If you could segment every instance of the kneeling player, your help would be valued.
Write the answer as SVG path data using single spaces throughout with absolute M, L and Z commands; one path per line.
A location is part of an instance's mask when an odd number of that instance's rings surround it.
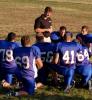
M 40 58 L 40 49 L 39 51 L 38 47 L 34 46 L 31 46 L 30 43 L 30 37 L 28 36 L 23 36 L 21 39 L 21 41 L 22 47 L 18 48 L 14 50 L 14 57 L 18 66 L 19 72 L 18 74 L 17 72 L 17 77 L 18 77 L 20 81 L 22 81 L 25 91 L 30 95 L 34 94 L 35 85 L 35 81 L 34 74 L 35 74 L 34 70 L 33 66 L 34 68 L 34 60 L 39 68 L 43 66 L 42 62 Z
M 54 63 L 59 65 L 57 66 L 52 66 L 52 68 L 60 74 L 64 76 L 65 88 L 65 92 L 69 92 L 70 89 L 72 84 L 75 70 L 76 58 L 77 52 L 80 52 L 81 48 L 81 46 L 77 43 L 72 41 L 72 33 L 68 32 L 67 32 L 64 37 L 65 39 L 65 41 L 58 44 L 57 46 L 56 55 L 55 53 Z
M 37 77 L 38 81 L 37 88 L 41 87 L 46 84 L 47 84 L 48 73 L 50 72 L 50 66 L 48 66 L 48 62 L 50 64 L 52 62 L 53 54 L 55 51 L 55 45 L 51 43 L 48 43 L 48 42 L 44 40 L 44 36 L 41 34 L 38 35 L 40 36 L 36 36 L 36 39 L 37 43 L 35 44 L 34 45 L 38 47 L 40 49 L 41 53 L 41 58 L 43 62 L 44 66 L 44 67 L 41 68 L 38 72 L 38 79 Z
M 12 74 L 14 74 L 17 67 L 13 56 L 13 49 L 18 47 L 20 46 L 16 43 L 15 42 L 16 38 L 16 34 L 12 32 L 10 33 L 9 33 L 6 39 L 7 40 L 0 40 L 0 77 L 3 77 L 0 79 L 2 79 L 6 80 L 2 82 L 5 83 L 5 81 L 11 84 L 12 82 Z M 2 85 L 4 85 L 3 83 Z M 5 85 L 4 87 L 6 87 Z
M 65 35 L 67 30 L 65 26 L 61 26 L 59 30 L 60 31 L 56 31 L 52 32 L 50 37 L 51 37 L 52 42 L 56 43 L 61 42 L 65 41 L 64 40 L 64 35 Z
M 84 44 L 82 44 L 82 52 L 77 55 L 77 59 L 76 70 L 76 74 L 77 72 L 80 76 L 81 74 L 83 79 L 82 80 L 82 84 L 81 84 L 83 87 L 86 86 L 91 78 L 91 64 L 89 60 L 89 58 L 90 54 L 89 56 L 90 53 L 86 45 Z
M 84 25 L 83 27 L 82 25 L 81 32 L 76 35 L 76 40 L 79 42 L 86 42 L 85 38 L 86 40 L 86 37 L 85 36 L 89 34 L 89 30 L 88 26 Z

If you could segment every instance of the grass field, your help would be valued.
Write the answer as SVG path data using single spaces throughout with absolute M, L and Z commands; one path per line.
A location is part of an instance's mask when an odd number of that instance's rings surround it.
M 53 26 L 54 30 L 58 30 L 61 25 L 65 25 L 68 29 L 70 31 L 75 32 L 73 33 L 79 32 L 82 25 L 88 25 L 90 29 L 90 32 L 92 32 L 92 0 L 0 0 L 0 38 L 6 38 L 4 37 L 8 34 L 7 33 L 12 31 L 16 33 L 18 36 L 21 36 L 24 34 L 30 34 L 31 38 L 33 44 L 34 40 L 33 34 L 35 34 L 34 31 L 33 27 L 35 18 L 41 14 L 46 6 L 51 6 L 53 9 L 53 14 L 52 18 L 53 22 Z M 72 89 L 72 92 L 68 94 L 64 94 L 62 90 L 57 90 L 59 89 L 48 87 L 43 88 L 45 89 L 38 90 L 34 97 L 30 97 L 30 100 L 68 100 L 92 100 L 92 94 L 87 91 L 88 90 L 80 89 Z M 27 100 L 27 97 L 16 98 L 14 97 L 8 97 L 5 95 L 1 96 L 0 95 L 0 100 Z M 19 41 L 20 37 L 18 39 Z
M 21 35 L 22 34 L 34 34 L 34 32 L 33 27 L 35 18 L 40 15 L 45 7 L 46 6 L 51 6 L 53 9 L 53 14 L 52 18 L 53 22 L 53 26 L 54 30 L 58 30 L 61 25 L 63 25 L 67 26 L 68 30 L 73 31 L 71 32 L 76 32 L 80 31 L 80 27 L 83 25 L 88 25 L 90 29 L 91 32 L 92 30 L 91 28 L 92 24 L 92 1 L 90 0 L 71 0 L 0 0 L 0 35 L 1 33 L 0 37 L 4 37 L 8 32 L 12 31 L 16 32 L 16 33 Z

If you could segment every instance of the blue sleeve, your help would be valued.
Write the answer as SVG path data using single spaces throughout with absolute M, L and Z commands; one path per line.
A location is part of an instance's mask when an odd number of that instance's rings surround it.
M 22 47 L 21 43 L 20 42 L 16 42 L 16 47 Z
M 53 40 L 56 41 L 54 40 L 59 40 L 61 38 L 57 35 L 58 33 L 59 32 L 56 31 L 52 32 L 50 37 L 52 41 Z
M 13 49 L 20 47 L 20 45 L 19 44 L 15 42 L 12 46 L 12 50 Z
M 85 36 L 86 43 L 92 43 L 92 33 L 90 33 L 86 35 Z
M 78 43 L 77 44 L 77 52 L 78 52 L 82 51 L 82 45 Z
M 33 53 L 36 59 L 39 58 L 41 58 L 41 54 L 40 49 L 36 46 L 32 46 Z

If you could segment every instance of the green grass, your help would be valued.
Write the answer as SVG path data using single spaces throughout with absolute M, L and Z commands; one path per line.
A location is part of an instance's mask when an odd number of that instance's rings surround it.
M 56 9 L 57 9 L 57 10 L 61 8 L 62 10 L 62 8 L 66 8 L 68 10 L 69 9 L 78 10 L 84 12 L 84 11 L 91 12 L 92 6 L 92 4 L 88 3 L 89 4 L 79 2 L 75 3 L 76 2 L 70 2 L 66 1 L 68 2 L 63 2 L 64 1 L 62 0 L 62 2 L 58 2 L 60 1 L 57 2 L 56 0 L 51 1 L 47 0 L 49 1 L 41 0 L 12 0 L 14 1 L 9 0 L 8 2 L 13 3 L 18 3 L 16 4 L 20 3 L 18 4 L 24 4 L 24 3 L 28 5 L 29 2 L 29 5 L 35 5 L 35 7 L 39 7 L 37 6 L 42 7 L 49 5 L 47 6 L 51 6 Z M 6 0 L 5 0 L 6 2 L 8 1 Z M 92 3 L 92 2 L 91 1 L 91 3 Z
M 81 89 L 77 89 L 73 88 L 71 92 L 68 94 L 64 93 L 63 90 L 60 90 L 56 88 L 50 87 L 45 87 L 45 88 L 37 90 L 34 96 L 29 96 L 15 97 L 11 97 L 10 95 L 10 97 L 6 95 L 4 95 L 0 96 L 0 100 L 10 100 L 8 99 L 13 100 L 26 100 L 28 99 L 26 98 L 31 98 L 27 100 L 43 100 L 43 99 L 46 100 L 92 100 L 91 93 L 90 94 L 87 90 Z
M 68 29 L 69 30 L 73 32 L 77 32 L 80 31 L 81 26 L 84 25 L 88 25 L 90 29 L 91 33 L 92 31 L 92 27 L 91 29 L 92 23 L 92 10 L 91 12 L 92 6 L 92 1 L 88 0 L 76 1 L 70 0 L 71 1 L 65 0 L 46 0 L 0 0 L 0 38 L 1 38 L 9 32 L 12 31 L 16 33 L 21 35 L 22 34 L 34 34 L 34 31 L 33 26 L 35 18 L 41 14 L 42 12 L 43 14 L 43 9 L 47 6 L 51 6 L 53 9 L 53 14 L 52 18 L 53 22 L 53 28 L 54 30 L 58 30 L 61 25 L 65 25 Z M 4 34 L 3 36 L 1 35 Z M 86 2 L 83 2 L 84 1 Z

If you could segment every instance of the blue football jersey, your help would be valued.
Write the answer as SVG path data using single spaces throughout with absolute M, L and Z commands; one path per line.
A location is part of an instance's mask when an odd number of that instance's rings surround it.
M 86 46 L 82 46 L 82 50 L 79 54 L 78 52 L 77 59 L 77 66 L 88 64 L 90 64 L 89 58 L 92 53 L 92 51 L 89 50 Z
M 22 47 L 21 42 L 17 41 L 16 43 L 20 46 L 18 47 Z
M 14 49 L 14 56 L 15 60 L 20 72 L 23 77 L 34 77 L 34 67 L 35 59 L 40 58 L 41 55 L 40 52 L 39 48 L 35 46 L 31 46 L 33 47 L 21 47 Z
M 52 32 L 50 38 L 51 36 L 51 40 L 57 43 L 65 41 L 64 40 L 64 38 L 59 35 L 61 34 L 57 31 L 53 31 L 55 32 Z
M 92 43 L 92 33 L 91 33 L 84 35 L 80 33 L 78 35 L 77 33 L 76 39 L 80 39 L 81 38 L 82 39 L 84 43 Z
M 76 36 L 76 39 L 81 38 L 84 36 L 80 33 L 79 32 Z
M 88 33 L 90 34 L 85 35 L 85 42 L 88 43 L 92 43 L 92 33 Z
M 87 43 L 86 36 L 86 35 L 81 34 L 83 33 L 79 33 L 76 35 L 76 39 L 80 40 L 80 39 L 85 43 Z
M 5 40 L 0 40 L 0 66 L 3 68 L 11 68 L 16 67 L 16 64 L 14 60 L 13 53 L 13 49 L 19 47 L 19 45 L 17 43 L 13 42 L 9 42 Z
M 60 62 L 59 62 L 61 66 L 65 66 L 68 67 L 72 65 L 75 65 L 76 64 L 76 60 L 77 52 L 80 52 L 82 47 L 81 46 L 81 45 L 76 42 L 61 42 L 63 43 L 58 43 L 56 51 L 56 53 L 59 53 L 59 58 Z
M 59 32 L 58 31 L 54 31 L 53 33 L 52 31 L 50 38 L 51 36 L 51 40 L 58 41 L 60 40 Z
M 36 44 L 37 48 L 38 46 L 41 52 L 41 58 L 43 62 L 47 62 L 48 63 L 52 62 L 53 54 L 54 53 L 56 48 L 55 44 L 43 42 L 42 43 L 38 43 L 34 44 L 35 46 Z

